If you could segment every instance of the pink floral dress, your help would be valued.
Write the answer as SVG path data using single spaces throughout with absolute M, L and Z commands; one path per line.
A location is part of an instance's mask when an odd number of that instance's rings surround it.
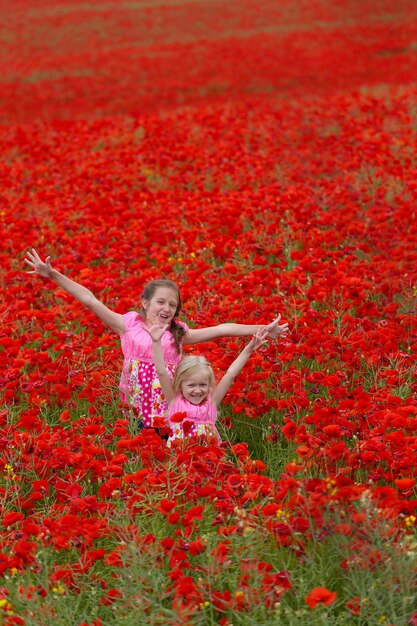
M 168 446 L 174 439 L 183 438 L 189 436 L 213 436 L 220 442 L 222 441 L 215 425 L 217 418 L 217 409 L 210 396 L 202 403 L 198 405 L 193 404 L 184 399 L 182 395 L 178 395 L 172 404 L 169 408 L 168 417 L 169 423 L 172 433 L 168 440 Z M 186 416 L 180 422 L 176 421 L 176 413 L 186 413 Z
M 133 413 L 143 427 L 152 427 L 154 417 L 168 417 L 168 406 L 160 386 L 154 363 L 152 349 L 152 340 L 147 331 L 146 326 L 138 312 L 130 312 L 123 315 L 126 329 L 121 338 L 121 345 L 124 356 L 123 368 L 119 387 L 121 399 L 132 408 Z M 182 353 L 177 350 L 173 336 L 169 331 L 164 333 L 161 341 L 167 370 L 172 378 L 176 367 L 181 359 Z M 177 322 L 181 324 L 187 332 L 189 327 L 182 322 Z

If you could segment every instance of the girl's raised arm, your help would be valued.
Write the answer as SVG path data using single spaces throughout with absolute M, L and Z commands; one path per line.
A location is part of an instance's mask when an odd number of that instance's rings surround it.
M 156 371 L 160 382 L 162 391 L 169 406 L 175 398 L 175 394 L 172 381 L 166 369 L 161 340 L 164 333 L 168 329 L 168 324 L 165 324 L 162 328 L 156 324 L 152 324 L 147 330 L 152 340 L 152 348 L 155 366 Z
M 274 339 L 285 336 L 288 332 L 288 323 L 279 324 L 281 316 L 279 314 L 276 319 L 267 326 L 230 323 L 226 323 L 216 326 L 197 329 L 189 329 L 184 339 L 184 344 L 194 344 L 209 341 L 221 337 L 243 337 L 253 335 L 263 328 L 266 329 L 268 338 Z
M 25 262 L 33 269 L 27 272 L 30 274 L 36 274 L 53 280 L 58 286 L 90 309 L 95 314 L 108 326 L 120 335 L 124 333 L 126 329 L 124 320 L 122 315 L 113 311 L 100 302 L 89 289 L 70 279 L 51 266 L 49 255 L 44 262 L 43 262 L 34 248 L 33 248 L 26 253 Z
M 240 353 L 230 366 L 220 381 L 212 394 L 212 398 L 215 405 L 218 406 L 223 399 L 226 393 L 233 383 L 236 377 L 241 371 L 253 352 L 267 342 L 268 332 L 267 327 L 261 327 L 256 333 L 251 340 Z

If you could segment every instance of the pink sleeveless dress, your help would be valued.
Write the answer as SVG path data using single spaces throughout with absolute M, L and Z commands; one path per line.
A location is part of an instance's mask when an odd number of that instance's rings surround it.
M 138 312 L 130 312 L 123 315 L 126 331 L 121 337 L 121 345 L 124 357 L 124 361 L 119 388 L 121 400 L 130 406 L 133 414 L 144 427 L 152 427 L 155 417 L 168 417 L 168 406 L 162 392 L 154 364 L 151 338 L 146 330 L 146 326 Z M 163 336 L 161 341 L 167 370 L 172 378 L 176 367 L 181 359 L 182 351 L 178 352 L 173 336 L 168 330 Z M 182 322 L 178 322 L 187 332 L 189 327 Z
M 213 436 L 220 442 L 222 441 L 215 425 L 217 418 L 217 409 L 210 396 L 201 405 L 194 405 L 183 398 L 182 395 L 178 395 L 169 409 L 168 415 L 169 425 L 172 431 L 172 435 L 168 438 L 168 446 L 173 439 L 183 438 L 190 436 Z M 187 415 L 181 422 L 175 421 L 175 415 L 179 413 L 186 413 Z

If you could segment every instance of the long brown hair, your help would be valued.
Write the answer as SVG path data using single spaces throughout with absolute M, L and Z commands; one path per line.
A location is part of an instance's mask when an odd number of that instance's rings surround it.
M 178 287 L 175 283 L 168 279 L 157 279 L 145 285 L 141 298 L 142 301 L 150 301 L 155 294 L 158 288 L 167 288 L 173 290 L 176 294 L 178 302 L 174 317 L 171 322 L 169 329 L 173 336 L 177 350 L 181 353 L 181 346 L 182 340 L 186 332 L 185 330 L 175 319 L 180 312 L 182 307 L 182 302 L 180 292 Z M 143 318 L 146 319 L 146 311 L 142 304 L 140 312 Z

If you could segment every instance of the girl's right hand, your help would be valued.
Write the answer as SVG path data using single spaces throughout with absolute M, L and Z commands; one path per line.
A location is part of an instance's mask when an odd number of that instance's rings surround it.
M 150 335 L 153 342 L 156 342 L 161 341 L 160 340 L 167 329 L 169 325 L 170 324 L 165 324 L 162 328 L 157 324 L 153 323 L 145 329 L 147 330 L 147 331 L 149 335 Z
M 27 251 L 24 261 L 34 269 L 28 271 L 27 273 L 32 274 L 38 274 L 45 277 L 51 277 L 52 273 L 52 267 L 50 263 L 50 255 L 46 258 L 45 262 L 42 261 L 34 248 Z
M 261 327 L 253 336 L 251 340 L 248 345 L 248 346 L 251 351 L 255 351 L 263 345 L 268 343 L 269 332 L 267 327 Z

